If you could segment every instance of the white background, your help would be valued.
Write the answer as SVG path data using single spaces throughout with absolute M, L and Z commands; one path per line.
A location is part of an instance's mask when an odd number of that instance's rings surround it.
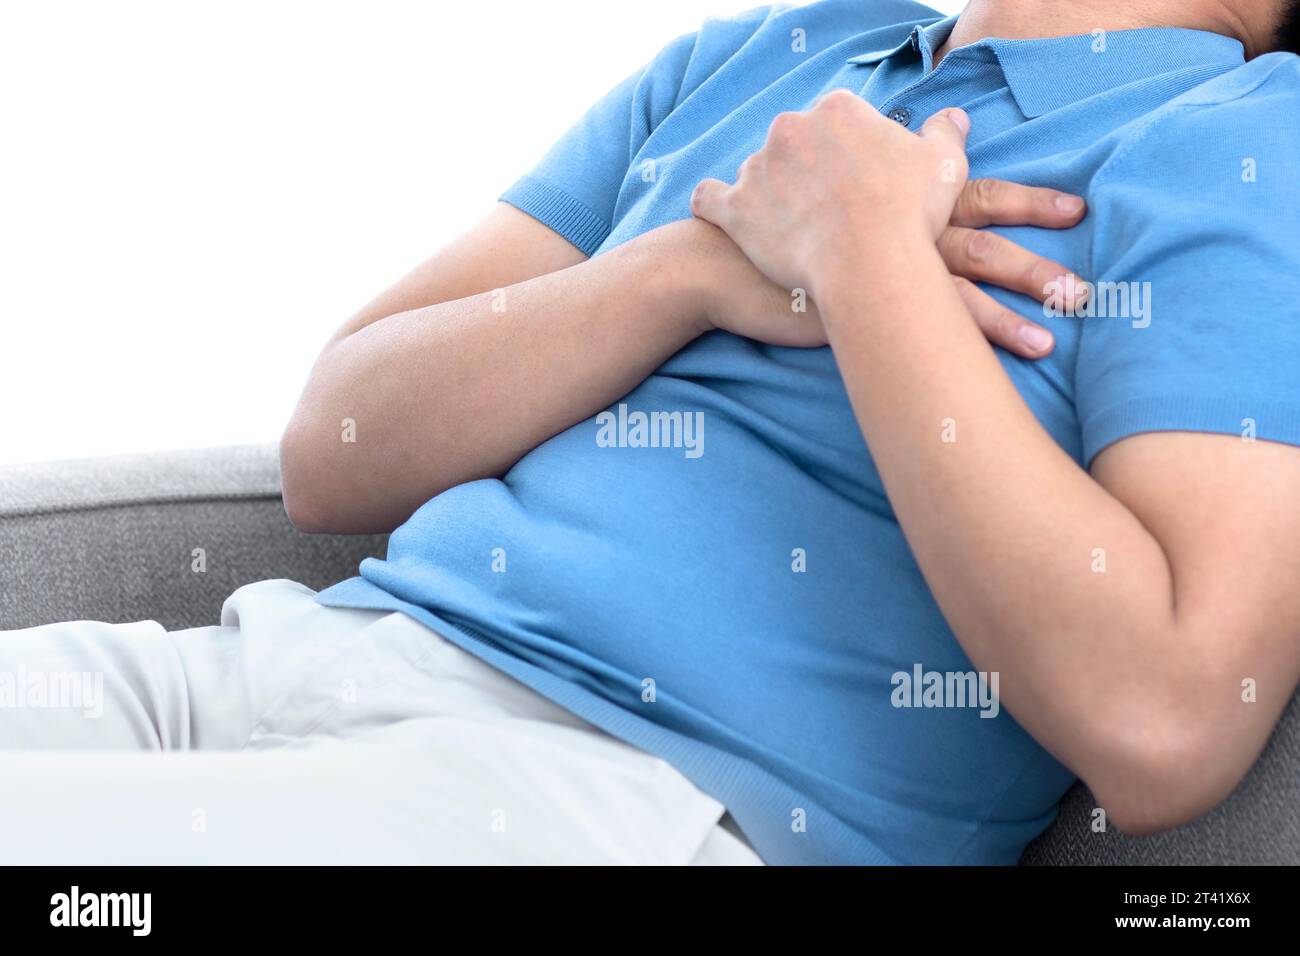
M 758 0 L 577 0 L 446 2 L 261 0 L 49 0 L 0 6 L 0 415 L 0 463 L 276 440 L 319 346 L 351 312 L 485 212 L 593 100 L 705 16 L 749 9 Z M 951 0 L 934 5 L 951 13 L 965 4 Z

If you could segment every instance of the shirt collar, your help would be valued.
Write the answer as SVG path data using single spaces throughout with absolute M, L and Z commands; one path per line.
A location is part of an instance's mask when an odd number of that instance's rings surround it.
M 1238 40 L 1209 32 L 1179 28 L 1150 28 L 1041 39 L 985 39 L 950 52 L 948 57 L 978 56 L 977 50 L 992 50 L 1019 108 L 1029 118 L 1037 117 L 1099 93 L 1168 72 L 1206 66 L 1236 67 L 1244 63 L 1244 48 Z M 851 57 L 849 63 L 871 65 L 889 59 L 920 57 L 927 73 L 932 67 L 932 53 L 946 40 L 959 17 L 919 23 L 904 42 L 892 49 Z
M 932 55 L 946 41 L 957 21 L 957 15 L 945 19 L 924 21 L 917 24 L 906 39 L 896 47 L 867 53 L 849 58 L 849 64 L 874 65 L 891 58 L 913 58 L 920 56 L 923 61 L 923 67 L 928 72 L 932 67 Z

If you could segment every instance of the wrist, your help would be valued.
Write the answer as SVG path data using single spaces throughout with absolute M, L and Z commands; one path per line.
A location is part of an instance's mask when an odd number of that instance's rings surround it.
M 633 242 L 640 244 L 640 258 L 634 280 L 642 294 L 651 298 L 667 319 L 693 338 L 716 329 L 715 317 L 718 303 L 718 284 L 723 279 L 710 264 L 717 262 L 719 242 L 731 242 L 720 230 L 708 223 L 693 218 L 673 222 L 644 234 Z
M 930 258 L 940 260 L 935 241 L 922 226 L 911 228 L 899 224 L 888 231 L 862 235 L 859 242 L 839 246 L 834 254 L 817 257 L 816 263 L 809 271 L 809 291 L 814 300 L 825 307 L 868 292 L 884 291 L 885 286 L 908 287 L 916 281 L 920 265 Z

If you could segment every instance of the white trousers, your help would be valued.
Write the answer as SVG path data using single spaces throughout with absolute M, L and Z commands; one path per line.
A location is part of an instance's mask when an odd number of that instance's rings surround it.
M 116 625 L 80 621 L 0 633 L 0 864 L 494 864 L 756 864 L 762 861 L 720 821 L 726 810 L 667 763 L 605 734 L 403 614 L 323 607 L 306 586 L 281 580 L 246 585 L 225 601 L 220 625 L 168 632 L 155 622 Z

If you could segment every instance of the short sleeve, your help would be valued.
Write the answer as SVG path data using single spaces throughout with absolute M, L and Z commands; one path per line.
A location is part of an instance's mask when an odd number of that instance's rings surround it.
M 676 105 L 696 40 L 695 33 L 673 41 L 648 64 L 615 86 L 555 143 L 533 170 L 519 179 L 499 198 L 544 223 L 590 256 L 610 233 L 616 200 L 623 181 L 638 151 L 656 127 Z
M 1224 103 L 1194 102 L 1178 106 L 1139 134 L 1139 140 L 1114 158 L 1094 180 L 1090 215 L 1095 218 L 1091 279 L 1095 284 L 1091 315 L 1083 316 L 1074 386 L 1087 466 L 1102 449 L 1127 436 L 1152 431 L 1195 431 L 1228 434 L 1300 445 L 1300 119 L 1300 81 L 1294 63 L 1275 70 L 1246 94 Z
M 704 85 L 741 49 L 767 30 L 781 13 L 794 9 L 785 3 L 760 6 L 731 16 L 706 20 L 698 31 L 678 38 L 662 49 L 651 62 L 612 89 L 555 143 L 534 169 L 511 186 L 500 198 L 542 222 L 591 256 L 610 233 L 620 189 L 639 152 L 656 129 L 690 94 Z

